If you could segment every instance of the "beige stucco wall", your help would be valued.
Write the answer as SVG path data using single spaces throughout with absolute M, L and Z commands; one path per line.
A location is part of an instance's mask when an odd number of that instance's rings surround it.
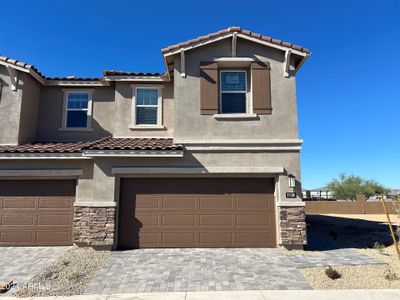
M 201 61 L 211 61 L 217 57 L 231 57 L 231 39 L 224 40 L 192 50 L 186 51 L 186 78 L 181 78 L 180 73 L 180 60 L 178 55 L 175 61 L 175 69 L 174 78 L 175 82 L 174 91 L 176 104 L 175 109 L 175 131 L 174 135 L 177 140 L 197 140 L 252 139 L 285 139 L 298 138 L 296 96 L 295 77 L 286 78 L 283 74 L 283 68 L 284 52 L 248 41 L 239 38 L 237 44 L 237 57 L 248 57 L 259 60 L 267 60 L 271 67 L 271 93 L 273 111 L 271 115 L 261 115 L 259 120 L 241 121 L 216 120 L 213 116 L 200 115 L 200 71 L 199 66 Z
M 133 89 L 130 82 L 118 82 L 108 87 L 71 88 L 53 87 L 42 87 L 37 139 L 41 141 L 65 141 L 92 140 L 111 135 L 115 137 L 171 137 L 173 132 L 173 124 L 174 120 L 173 111 L 174 106 L 173 95 L 173 88 L 171 83 L 166 83 L 162 89 L 163 99 L 163 118 L 165 129 L 157 130 L 129 129 L 133 122 L 132 116 L 133 112 L 133 101 L 132 99 Z M 92 110 L 92 131 L 59 130 L 62 126 L 62 116 L 64 107 L 64 91 L 69 90 L 92 90 L 93 103 Z M 151 84 L 146 83 L 145 86 L 151 86 Z
M 174 107 L 173 84 L 169 82 L 162 84 L 162 99 L 163 103 L 162 108 L 163 109 L 162 116 L 164 129 L 152 129 L 148 130 L 140 129 L 134 129 L 130 128 L 133 122 L 133 91 L 132 82 L 117 82 L 115 86 L 115 115 L 118 116 L 114 119 L 115 125 L 114 137 L 172 137 L 173 133 L 174 119 Z M 159 84 L 143 83 L 134 82 L 137 87 L 144 86 L 148 87 L 153 86 L 159 86 Z
M 21 108 L 22 98 L 22 89 L 18 87 L 17 91 L 13 91 L 11 87 L 11 82 L 6 67 L 0 65 L 0 133 L 0 144 L 18 144 L 19 129 L 20 121 Z
M 20 72 L 20 76 L 23 83 L 23 88 L 21 109 L 20 116 L 19 136 L 18 140 L 20 144 L 31 142 L 36 141 L 37 131 L 38 115 L 39 111 L 39 107 L 41 92 L 41 84 L 35 79 L 30 75 L 26 73 Z
M 69 141 L 92 140 L 111 135 L 114 128 L 115 103 L 114 98 L 114 87 L 78 88 L 71 88 L 71 90 L 93 90 L 92 120 L 91 124 L 93 131 L 60 131 L 62 124 L 62 119 L 64 100 L 64 91 L 69 88 L 44 86 L 42 90 L 40 102 L 40 110 L 39 114 L 37 139 L 40 141 Z

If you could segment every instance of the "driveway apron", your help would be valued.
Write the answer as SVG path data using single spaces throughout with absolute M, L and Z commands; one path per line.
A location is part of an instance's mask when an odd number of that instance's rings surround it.
M 253 248 L 233 249 L 217 248 L 215 249 L 143 249 L 114 252 L 112 256 L 88 287 L 85 293 L 92 294 L 154 292 L 215 291 L 297 289 L 312 289 L 290 260 L 277 249 Z

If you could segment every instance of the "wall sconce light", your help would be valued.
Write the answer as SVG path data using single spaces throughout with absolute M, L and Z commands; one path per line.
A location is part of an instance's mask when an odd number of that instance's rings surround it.
M 290 188 L 294 188 L 296 185 L 296 179 L 294 175 L 290 174 L 288 176 L 288 184 Z

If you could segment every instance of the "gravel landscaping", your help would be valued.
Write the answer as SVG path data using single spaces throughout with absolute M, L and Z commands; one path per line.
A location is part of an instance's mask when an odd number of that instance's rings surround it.
M 387 265 L 371 265 L 349 266 L 338 266 L 332 267 L 341 274 L 342 277 L 334 280 L 329 278 L 325 273 L 326 267 L 310 268 L 298 269 L 309 283 L 313 289 L 387 289 L 400 288 L 400 261 L 397 256 L 394 246 L 392 246 L 380 250 L 378 249 L 355 249 L 362 253 L 381 260 L 387 263 Z
M 13 292 L 13 296 L 22 297 L 55 296 L 64 296 L 79 295 L 83 293 L 86 287 L 97 272 L 105 263 L 111 255 L 111 251 L 97 251 L 90 248 L 82 248 L 74 247 L 48 267 L 44 269 L 30 280 L 25 286 Z

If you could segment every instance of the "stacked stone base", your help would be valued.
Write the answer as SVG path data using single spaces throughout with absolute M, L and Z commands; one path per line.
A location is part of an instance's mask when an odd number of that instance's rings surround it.
M 307 244 L 307 235 L 305 217 L 305 213 L 304 206 L 294 207 L 280 207 L 280 228 L 281 244 L 287 248 L 291 249 L 302 248 Z
M 74 210 L 73 239 L 75 245 L 82 246 L 88 246 L 101 249 L 110 249 L 114 246 L 115 232 L 115 207 L 92 207 L 76 206 Z

